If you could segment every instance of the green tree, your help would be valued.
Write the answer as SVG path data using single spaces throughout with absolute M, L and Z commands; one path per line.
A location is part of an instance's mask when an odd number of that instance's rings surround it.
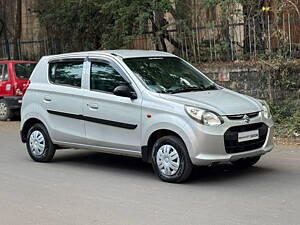
M 147 32 L 151 32 L 157 48 L 162 50 L 167 51 L 165 39 L 169 40 L 175 47 L 179 47 L 179 43 L 174 39 L 168 35 L 167 31 L 168 27 L 172 25 L 164 17 L 166 12 L 170 13 L 179 21 L 183 16 L 183 12 L 182 8 L 185 1 L 157 0 L 96 0 L 53 0 L 50 2 L 41 2 L 41 10 L 38 11 L 41 23 L 47 28 L 48 36 L 63 39 L 67 49 L 72 51 L 93 49 L 111 49 L 124 47 L 128 41 L 140 34 Z M 179 7 L 176 11 L 176 3 Z
M 41 1 L 40 5 L 41 5 L 40 9 L 38 13 L 40 20 L 46 29 L 48 37 L 60 39 L 64 41 L 64 44 L 67 51 L 75 51 L 101 48 L 102 34 L 107 28 L 105 25 L 111 19 L 106 17 L 101 11 L 100 1 L 84 0 L 86 1 L 72 0 L 53 0 L 55 1 L 47 2 Z

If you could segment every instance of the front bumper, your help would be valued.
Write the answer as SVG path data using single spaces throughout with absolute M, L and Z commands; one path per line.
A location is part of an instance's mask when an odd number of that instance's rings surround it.
M 5 97 L 5 99 L 8 105 L 8 108 L 11 109 L 15 110 L 16 109 L 20 109 L 22 104 L 22 96 L 8 96 L 10 97 Z
M 266 120 L 259 115 L 257 118 L 251 119 L 251 123 L 247 124 L 243 121 L 234 121 L 227 119 L 229 118 L 224 117 L 224 124 L 217 128 L 201 126 L 198 125 L 196 130 L 194 129 L 194 134 L 190 137 L 192 149 L 189 153 L 191 160 L 194 165 L 208 165 L 220 163 L 224 163 L 238 160 L 238 159 L 257 156 L 263 155 L 269 152 L 273 149 L 273 131 L 274 127 L 272 119 Z M 225 147 L 224 135 L 227 130 L 232 127 L 236 126 L 240 126 L 252 124 L 257 124 L 262 123 L 267 126 L 267 132 L 263 144 L 258 148 L 253 149 L 249 150 L 244 150 L 240 152 L 234 153 L 227 153 Z

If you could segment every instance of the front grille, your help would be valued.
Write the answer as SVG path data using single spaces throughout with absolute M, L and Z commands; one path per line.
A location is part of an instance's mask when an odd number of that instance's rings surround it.
M 236 153 L 248 151 L 252 150 L 257 149 L 263 146 L 265 142 L 268 130 L 268 126 L 266 124 L 262 123 L 254 123 L 256 124 L 252 124 L 237 126 L 232 127 L 227 130 L 224 135 L 225 149 L 227 153 Z M 241 142 L 238 142 L 238 133 L 241 132 L 251 131 L 254 130 L 258 130 L 259 132 L 259 139 Z
M 239 120 L 243 119 L 243 118 L 246 114 L 249 118 L 253 118 L 258 116 L 259 112 L 255 112 L 251 113 L 244 114 L 232 115 L 228 115 L 227 118 L 231 120 Z

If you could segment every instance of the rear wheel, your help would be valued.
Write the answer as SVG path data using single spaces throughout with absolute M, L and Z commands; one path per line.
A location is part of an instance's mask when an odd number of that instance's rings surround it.
M 47 162 L 51 161 L 54 156 L 56 150 L 51 140 L 47 130 L 43 124 L 39 123 L 37 123 L 32 126 L 28 132 L 26 142 L 27 149 L 30 156 L 34 161 L 41 162 Z
M 243 169 L 241 168 L 247 168 L 252 166 L 258 162 L 260 160 L 261 156 L 255 156 L 257 157 L 253 157 L 240 159 L 236 161 L 231 162 L 235 167 Z
M 185 145 L 181 139 L 175 136 L 166 136 L 157 140 L 153 147 L 152 156 L 152 165 L 155 172 L 163 181 L 177 183 L 185 181 L 190 175 L 193 167 L 189 157 L 187 149 Z
M 12 112 L 8 107 L 8 105 L 5 99 L 0 99 L 0 121 L 8 121 L 6 120 L 11 119 L 12 113 Z

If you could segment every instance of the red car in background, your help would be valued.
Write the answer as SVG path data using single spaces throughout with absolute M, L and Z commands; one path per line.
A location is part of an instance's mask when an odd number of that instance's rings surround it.
M 31 74 L 35 67 L 37 62 L 33 61 L 0 61 L 0 120 L 5 121 L 12 118 L 20 113 L 21 104 L 22 102 L 22 98 L 27 87 L 29 83 L 29 79 Z

